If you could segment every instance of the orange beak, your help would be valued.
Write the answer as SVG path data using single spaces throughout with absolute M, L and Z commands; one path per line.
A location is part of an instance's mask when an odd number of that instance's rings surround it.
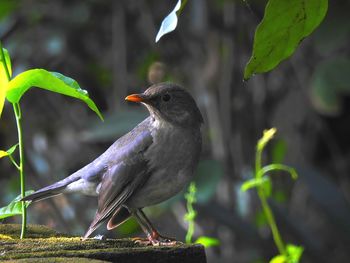
M 127 101 L 136 102 L 144 102 L 145 100 L 144 96 L 141 94 L 133 94 L 128 96 L 124 99 Z

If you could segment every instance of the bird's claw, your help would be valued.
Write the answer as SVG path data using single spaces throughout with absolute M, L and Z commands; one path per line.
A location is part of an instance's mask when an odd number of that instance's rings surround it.
M 153 234 L 148 236 L 148 238 L 142 238 L 136 237 L 138 238 L 133 238 L 133 240 L 135 243 L 147 246 L 173 246 L 177 244 L 178 244 L 182 243 L 175 240 L 175 239 L 162 236 L 161 235 L 157 233 L 153 233 Z

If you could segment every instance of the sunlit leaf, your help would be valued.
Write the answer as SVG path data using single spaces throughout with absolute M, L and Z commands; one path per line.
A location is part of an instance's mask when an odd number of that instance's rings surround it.
M 93 110 L 102 120 L 103 118 L 100 112 L 93 101 L 89 97 L 87 91 L 80 88 L 80 87 L 76 81 L 59 73 L 54 72 L 50 72 L 43 69 L 32 69 L 22 73 L 18 75 L 8 83 L 8 88 L 7 92 L 6 97 L 11 103 L 17 103 L 21 98 L 26 91 L 32 87 L 37 87 L 61 94 L 79 99 L 85 102 L 91 110 Z
M 6 93 L 7 89 L 7 85 L 9 81 L 8 78 L 11 77 L 12 73 L 11 64 L 11 60 L 8 52 L 4 47 L 1 53 L 0 51 L 0 117 L 2 112 L 5 101 Z M 6 69 L 4 65 L 5 63 L 7 67 L 7 72 Z M 4 59 L 2 55 L 2 53 L 4 55 Z
M 22 202 L 20 201 L 21 197 L 19 194 L 14 200 L 10 202 L 7 206 L 0 208 L 0 219 L 1 219 L 14 216 L 17 215 L 21 215 L 22 213 Z M 34 192 L 33 190 L 28 190 L 30 191 L 26 191 L 25 194 L 26 196 Z M 26 202 L 26 207 L 28 207 L 30 203 L 31 202 Z
M 11 148 L 6 151 L 0 150 L 0 158 L 8 156 L 12 154 L 15 150 L 18 145 L 18 144 L 15 145 L 11 147 Z
M 286 248 L 288 256 L 288 262 L 293 263 L 297 263 L 299 262 L 301 257 L 304 250 L 305 249 L 301 246 L 297 246 L 292 244 L 287 244 Z
M 282 61 L 292 55 L 299 44 L 303 39 L 314 31 L 324 18 L 328 7 L 328 0 L 295 0 L 291 1 L 287 0 L 269 0 L 265 10 L 264 18 L 258 26 L 255 33 L 252 56 L 245 68 L 244 75 L 244 79 L 249 79 L 254 73 L 261 73 L 269 71 L 278 65 Z
M 200 236 L 194 243 L 202 244 L 203 246 L 207 248 L 208 247 L 219 246 L 220 244 L 220 240 L 215 238 L 204 236 Z
M 12 147 L 7 150 L 7 153 L 10 155 L 15 151 L 18 145 L 18 143 L 12 146 Z
M 0 150 L 0 158 L 1 158 L 5 157 L 9 155 L 6 151 Z
M 178 1 L 174 9 L 166 16 L 162 22 L 161 26 L 158 32 L 156 37 L 155 42 L 158 42 L 161 37 L 166 34 L 173 31 L 176 27 L 178 22 L 178 18 L 176 12 L 180 9 L 181 5 L 181 0 L 178 0 Z
M 269 177 L 265 176 L 258 178 L 253 178 L 246 181 L 241 185 L 241 191 L 246 191 L 252 188 L 258 187 L 263 185 L 269 182 L 270 181 Z
M 274 257 L 270 260 L 270 263 L 288 263 L 287 258 L 285 255 L 278 255 Z
M 264 136 L 260 139 L 259 140 L 257 146 L 258 150 L 262 150 L 265 146 L 274 136 L 277 130 L 276 128 L 272 128 L 268 130 L 264 130 L 263 135 Z

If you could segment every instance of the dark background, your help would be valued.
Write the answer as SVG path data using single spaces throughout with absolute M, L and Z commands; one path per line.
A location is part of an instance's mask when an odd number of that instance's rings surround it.
M 305 247 L 303 262 L 347 262 L 350 252 L 350 176 L 349 155 L 350 107 L 349 90 L 350 67 L 346 67 L 349 56 L 349 38 L 350 24 L 348 19 L 349 1 L 329 1 L 329 10 L 326 18 L 316 32 L 302 42 L 294 55 L 270 73 L 255 76 L 247 82 L 243 82 L 243 71 L 252 51 L 254 31 L 263 14 L 266 1 L 189 0 L 179 19 L 178 28 L 155 44 L 154 39 L 162 20 L 175 6 L 176 1 L 153 0 L 105 1 L 91 0 L 29 1 L 2 1 L 0 3 L 0 38 L 12 57 L 14 75 L 31 68 L 40 68 L 60 72 L 77 80 L 82 88 L 86 89 L 106 117 L 104 124 L 80 101 L 33 88 L 21 99 L 25 145 L 27 189 L 38 189 L 67 176 L 98 156 L 115 140 L 148 115 L 144 108 L 124 102 L 124 97 L 131 93 L 144 91 L 151 83 L 167 80 L 181 84 L 193 94 L 205 119 L 203 153 L 197 174 L 198 196 L 195 238 L 201 235 L 216 237 L 222 244 L 218 247 L 207 249 L 208 262 L 266 262 L 277 252 L 255 191 L 240 192 L 241 182 L 252 177 L 256 143 L 265 128 L 277 127 L 277 137 L 267 148 L 265 162 L 277 161 L 296 167 L 300 178 L 295 182 L 284 174 L 273 175 L 273 193 L 270 201 L 284 240 Z M 29 222 L 48 225 L 59 231 L 80 235 L 85 232 L 93 217 L 97 203 L 95 198 L 70 195 L 43 201 L 29 206 Z M 170 201 L 145 210 L 162 233 L 184 241 L 186 230 L 184 193 Z M 19 180 L 15 169 L 7 159 L 0 159 L 0 206 L 4 206 L 19 194 Z M 7 149 L 18 141 L 12 106 L 7 103 L 0 121 L 0 149 Z M 134 221 L 130 220 L 118 229 L 107 234 L 116 237 L 143 235 Z M 20 217 L 6 219 L 2 222 L 20 222 Z M 98 232 L 106 232 L 102 226 Z

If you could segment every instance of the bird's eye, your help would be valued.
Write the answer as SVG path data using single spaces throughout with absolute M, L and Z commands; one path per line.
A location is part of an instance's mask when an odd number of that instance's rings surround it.
M 168 94 L 166 94 L 162 96 L 162 100 L 166 102 L 170 100 L 171 98 L 172 97 Z

